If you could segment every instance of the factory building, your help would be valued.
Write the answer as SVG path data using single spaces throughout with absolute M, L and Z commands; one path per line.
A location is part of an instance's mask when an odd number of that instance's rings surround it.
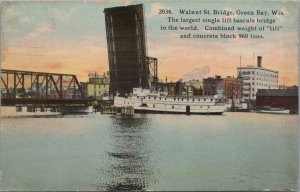
M 243 81 L 243 100 L 247 101 L 248 100 L 255 100 L 258 89 L 277 89 L 278 87 L 278 80 L 279 72 L 271 69 L 263 68 L 262 65 L 262 57 L 258 55 L 257 60 L 257 66 L 238 67 L 237 70 L 238 77 L 240 77 Z
M 130 94 L 135 87 L 149 88 L 149 70 L 147 62 L 146 43 L 144 23 L 144 15 L 143 4 L 135 5 L 118 7 L 108 8 L 104 9 L 105 17 L 108 52 L 110 79 L 110 94 L 116 95 L 118 93 L 122 96 Z

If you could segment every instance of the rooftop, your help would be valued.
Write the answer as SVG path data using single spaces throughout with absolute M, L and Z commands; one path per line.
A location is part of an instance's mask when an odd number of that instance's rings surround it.
M 295 89 L 259 89 L 256 95 L 257 96 L 298 96 L 298 90 L 297 88 Z
M 278 71 L 271 69 L 261 67 L 255 66 L 248 66 L 244 67 L 237 67 L 238 70 L 245 69 L 259 69 L 267 71 L 275 72 L 278 73 Z

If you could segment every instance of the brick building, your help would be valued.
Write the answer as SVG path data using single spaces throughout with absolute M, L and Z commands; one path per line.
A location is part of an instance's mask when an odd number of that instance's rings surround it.
M 223 94 L 226 100 L 234 98 L 239 99 L 241 99 L 243 95 L 242 94 L 243 83 L 242 79 L 228 76 L 225 78 L 221 78 L 221 76 L 215 76 L 215 78 L 211 77 L 209 77 L 205 79 L 203 79 L 203 89 L 204 95 L 213 95 L 217 94 L 217 90 L 222 90 L 223 92 Z
M 217 90 L 219 89 L 223 89 L 222 85 L 223 79 L 219 76 L 216 75 L 215 77 L 210 77 L 203 79 L 203 94 L 206 95 L 215 95 L 217 94 Z
M 242 79 L 238 78 L 234 78 L 234 77 L 227 76 L 224 80 L 224 94 L 227 100 L 228 99 L 234 98 L 241 99 L 243 95 L 242 96 L 243 83 Z
M 265 107 L 280 108 L 290 109 L 294 110 L 298 110 L 298 88 L 294 88 L 296 89 L 259 89 L 256 95 L 256 106 L 259 108 Z

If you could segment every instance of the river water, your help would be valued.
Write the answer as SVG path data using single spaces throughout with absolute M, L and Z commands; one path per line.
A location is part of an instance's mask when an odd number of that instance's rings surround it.
M 249 113 L 226 113 L 220 116 L 211 116 L 160 114 L 136 114 L 130 117 L 111 115 L 90 114 L 86 115 L 67 115 L 53 114 L 41 115 L 24 112 L 20 113 L 12 112 L 8 115 L 7 111 L 11 111 L 16 109 L 2 107 L 0 143 L 0 189 L 9 191 L 22 190 L 47 190 L 80 190 L 170 190 L 298 190 L 298 115 L 280 115 Z

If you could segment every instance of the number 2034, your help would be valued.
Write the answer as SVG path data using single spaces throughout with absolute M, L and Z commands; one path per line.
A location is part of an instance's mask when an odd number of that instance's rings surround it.
M 172 14 L 172 10 L 170 9 L 159 9 L 159 14 Z

